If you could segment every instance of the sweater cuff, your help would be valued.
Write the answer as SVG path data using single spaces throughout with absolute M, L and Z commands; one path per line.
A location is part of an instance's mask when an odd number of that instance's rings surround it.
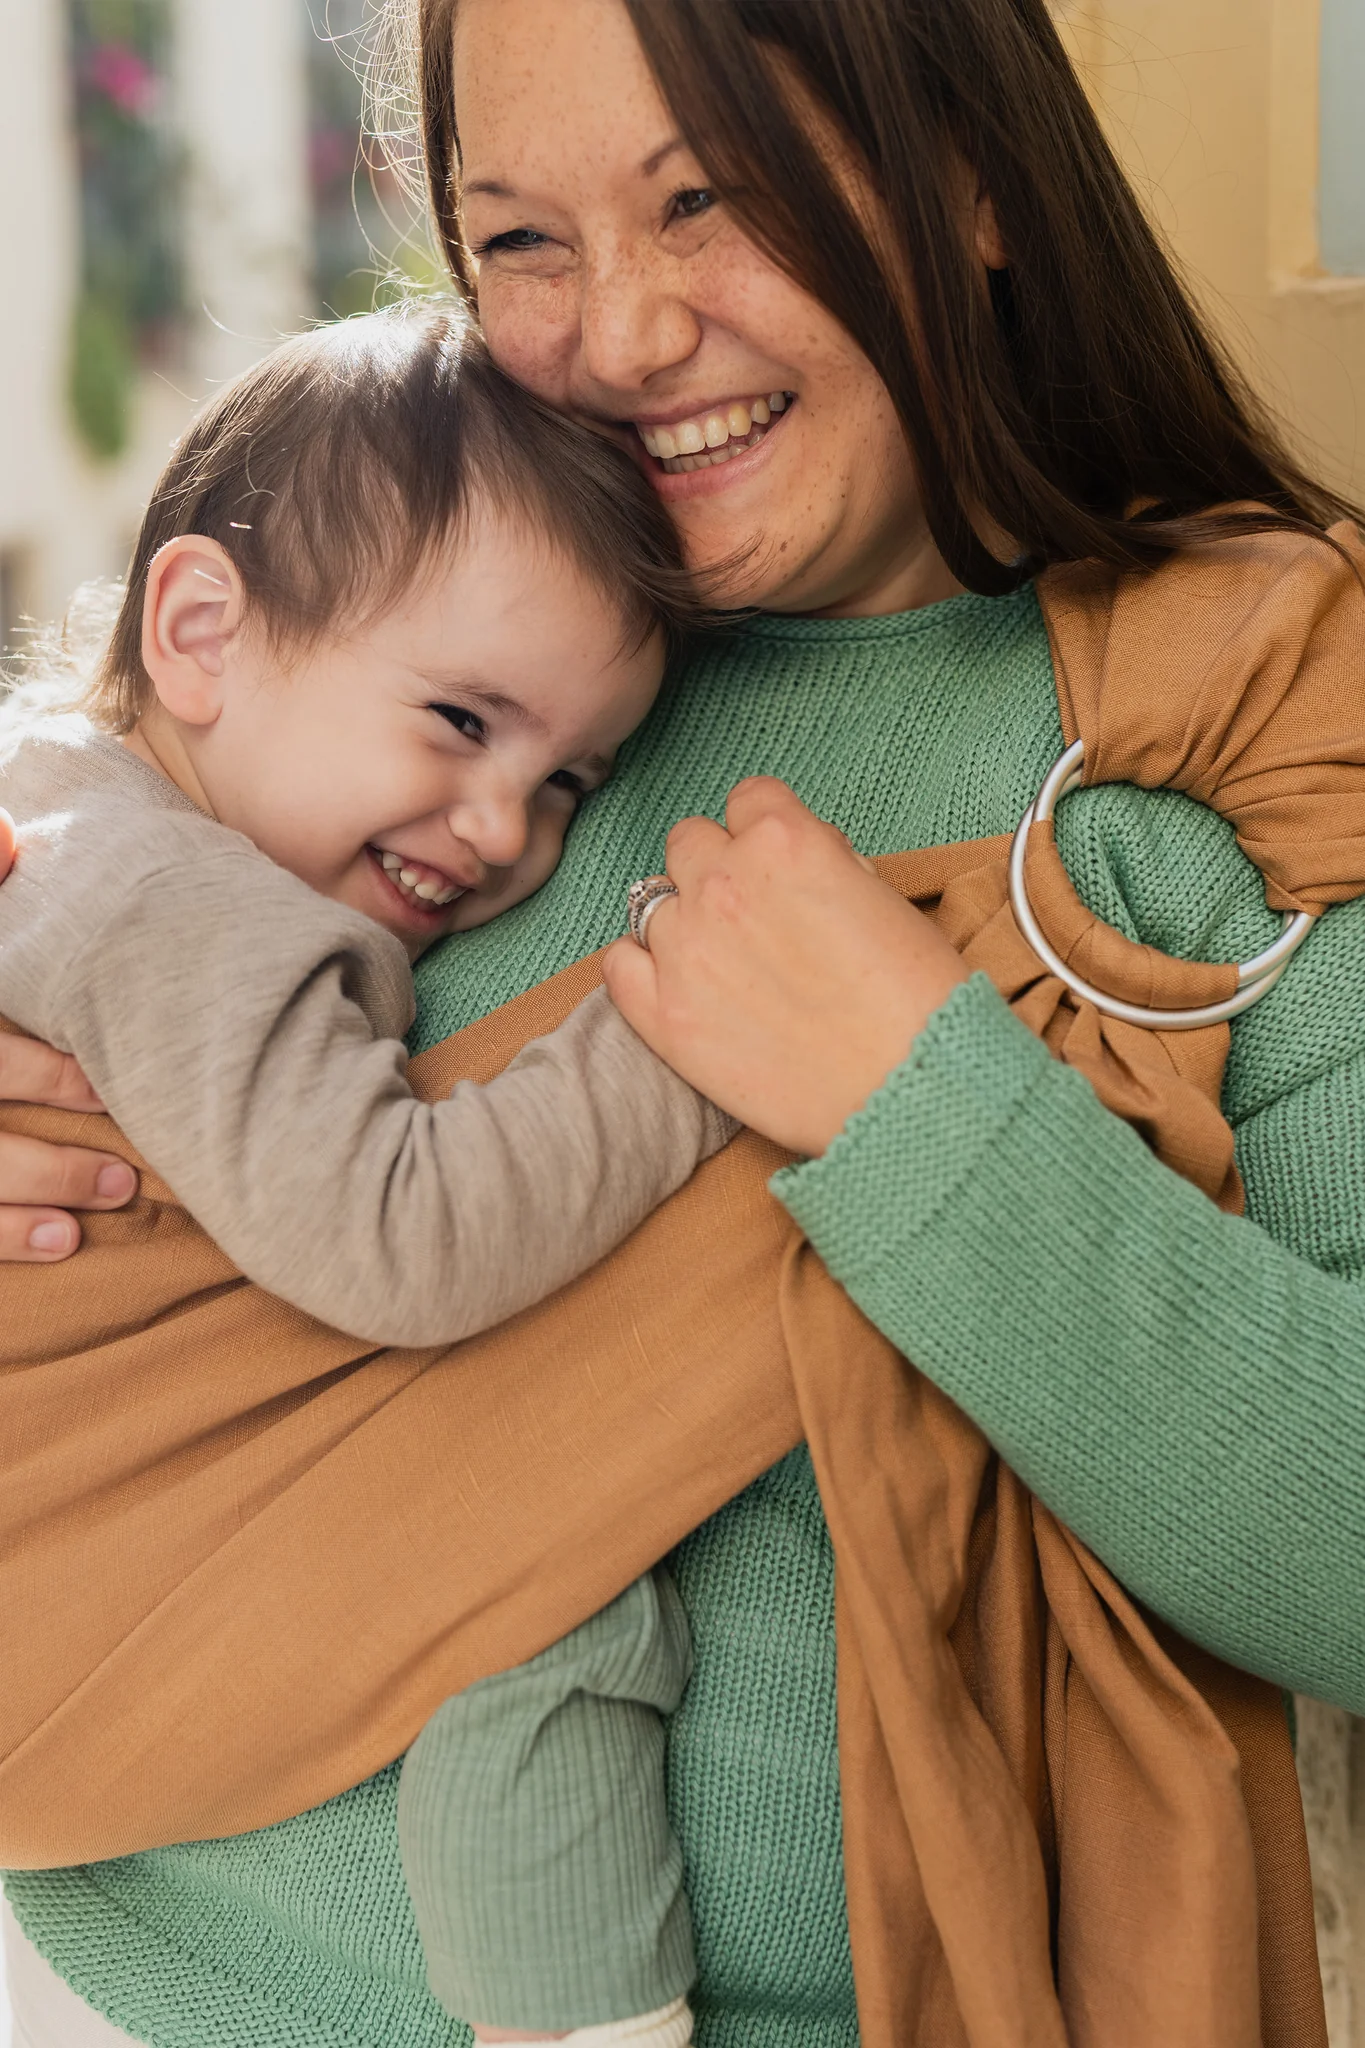
M 889 1263 L 900 1269 L 910 1238 L 928 1227 L 994 1155 L 1004 1132 L 1056 1066 L 1043 1044 L 1016 1019 L 987 976 L 979 973 L 957 988 L 924 1026 L 905 1061 L 852 1117 L 821 1157 L 777 1172 L 769 1184 L 837 1279 L 858 1299 Z

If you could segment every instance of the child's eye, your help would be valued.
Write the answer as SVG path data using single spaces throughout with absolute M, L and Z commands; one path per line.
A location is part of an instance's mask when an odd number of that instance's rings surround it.
M 581 801 L 588 793 L 588 786 L 579 776 L 572 771 L 565 769 L 554 773 L 547 778 L 548 785 L 568 791 Z
M 479 716 L 457 705 L 444 702 L 432 702 L 427 707 L 465 736 L 480 741 L 485 737 L 486 729 L 484 722 Z

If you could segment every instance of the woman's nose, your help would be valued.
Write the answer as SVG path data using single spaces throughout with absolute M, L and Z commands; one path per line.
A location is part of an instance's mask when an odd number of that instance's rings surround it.
M 505 797 L 488 797 L 457 804 L 448 814 L 449 827 L 454 837 L 469 846 L 483 864 L 492 869 L 512 866 L 525 852 L 529 837 L 528 804 L 519 798 Z
M 702 325 L 682 293 L 677 264 L 651 248 L 633 245 L 628 249 L 616 248 L 596 254 L 585 264 L 581 287 L 580 314 L 580 345 L 583 370 L 595 384 L 620 394 L 640 393 L 652 378 L 688 360 L 700 345 Z

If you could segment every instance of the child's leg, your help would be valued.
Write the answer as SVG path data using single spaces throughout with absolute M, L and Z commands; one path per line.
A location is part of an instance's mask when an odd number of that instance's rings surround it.
M 690 1918 L 681 1882 L 681 1852 L 669 1828 L 665 1804 L 663 1715 L 677 1708 L 690 1670 L 686 1617 L 671 1579 L 661 1570 L 639 1581 L 609 1607 L 526 1665 L 472 1686 L 440 1707 L 409 1752 L 402 1771 L 398 1817 L 401 1850 L 434 1994 L 457 2017 L 525 2032 L 575 2029 L 663 2013 L 685 1995 L 695 1975 Z M 685 2013 L 665 2028 L 678 2041 L 690 2039 Z

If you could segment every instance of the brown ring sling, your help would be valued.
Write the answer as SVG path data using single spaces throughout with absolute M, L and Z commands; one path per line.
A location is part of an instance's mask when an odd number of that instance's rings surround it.
M 11 1267 L 0 1277 L 0 1604 L 7 1650 L 0 1704 L 0 1865 L 49 1867 L 258 1828 L 336 1796 L 400 1754 L 446 1694 L 537 1651 L 594 1611 L 803 1438 L 809 1443 L 836 1552 L 840 1748 L 849 1901 L 861 2034 L 868 2048 L 1314 2048 L 1325 2041 L 1302 1820 L 1280 1696 L 1157 1627 L 993 1453 L 978 1431 L 861 1317 L 766 1190 L 778 1152 L 745 1133 L 611 1258 L 552 1301 L 453 1351 L 376 1352 L 310 1321 L 244 1281 L 149 1169 L 132 1210 L 88 1218 L 86 1252 L 61 1272 Z M 1276 908 L 1314 911 L 1365 892 L 1365 728 L 1359 686 L 1365 603 L 1351 567 L 1323 543 L 1280 535 L 1205 548 L 1143 578 L 1082 565 L 1042 581 L 1066 740 L 1085 739 L 1088 779 L 1183 789 L 1231 819 Z M 1020 1017 L 1172 1166 L 1230 1211 L 1242 1198 L 1219 1098 L 1228 1027 L 1165 1034 L 1103 1017 L 1041 968 L 1009 912 L 1004 838 L 891 857 L 879 865 L 997 985 Z M 1032 828 L 1028 892 L 1053 947 L 1088 980 L 1132 1002 L 1179 1008 L 1228 996 L 1236 970 L 1173 961 L 1101 927 L 1074 895 L 1047 826 Z M 564 1015 L 598 979 L 589 959 L 413 1062 L 424 1095 L 490 1074 Z M 108 1120 L 9 1106 L 2 1128 L 136 1155 Z

